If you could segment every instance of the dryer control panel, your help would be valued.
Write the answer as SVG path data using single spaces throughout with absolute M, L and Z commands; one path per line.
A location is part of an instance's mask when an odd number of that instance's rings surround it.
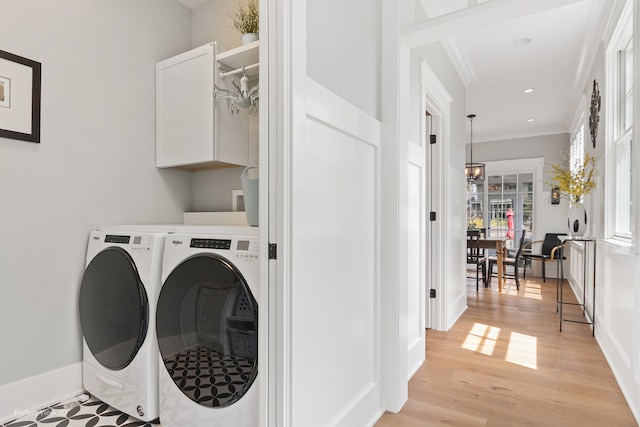
M 126 245 L 131 252 L 142 253 L 151 251 L 154 244 L 153 236 L 149 235 L 121 235 L 107 234 L 104 238 L 104 243 L 112 243 L 120 245 Z
M 206 249 L 210 249 L 230 251 L 232 256 L 246 260 L 254 260 L 259 258 L 259 242 L 257 239 L 239 238 L 227 239 L 205 238 L 191 238 L 189 245 L 191 248 Z

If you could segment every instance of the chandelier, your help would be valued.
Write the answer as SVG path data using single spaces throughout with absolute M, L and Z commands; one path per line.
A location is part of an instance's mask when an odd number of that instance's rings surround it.
M 230 89 L 220 87 L 214 84 L 214 95 L 215 99 L 226 99 L 228 106 L 232 113 L 239 113 L 239 108 L 243 108 L 256 107 L 256 104 L 259 98 L 259 85 L 257 84 L 250 88 L 249 85 L 249 79 L 245 72 L 245 68 L 243 65 L 242 70 L 243 75 L 240 80 L 240 86 L 238 86 L 233 78 L 231 80 Z M 230 73 L 221 73 L 221 77 L 224 77 Z
M 470 144 L 470 162 L 465 164 L 465 174 L 468 182 L 483 181 L 485 180 L 485 163 L 473 163 L 473 120 L 476 116 L 475 114 L 471 114 L 466 117 L 469 118 L 471 123 Z

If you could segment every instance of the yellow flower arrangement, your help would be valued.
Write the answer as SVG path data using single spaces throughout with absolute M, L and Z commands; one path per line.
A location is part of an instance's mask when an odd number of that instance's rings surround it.
M 550 181 L 546 182 L 546 184 L 558 186 L 561 196 L 572 203 L 580 203 L 584 195 L 590 194 L 596 185 L 595 179 L 596 171 L 596 158 L 585 151 L 583 164 L 578 166 L 573 172 L 571 171 L 568 153 L 565 153 L 565 160 L 560 164 L 548 164 L 552 169 L 552 176 Z

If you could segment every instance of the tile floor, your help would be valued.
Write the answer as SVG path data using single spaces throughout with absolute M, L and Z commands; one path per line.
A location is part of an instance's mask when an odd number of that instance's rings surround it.
M 141 421 L 119 411 L 88 394 L 84 394 L 75 398 L 59 403 L 38 411 L 31 411 L 26 414 L 16 414 L 21 416 L 14 420 L 0 426 L 1 427 L 92 427 L 153 427 L 160 426 L 158 420 L 147 422 Z

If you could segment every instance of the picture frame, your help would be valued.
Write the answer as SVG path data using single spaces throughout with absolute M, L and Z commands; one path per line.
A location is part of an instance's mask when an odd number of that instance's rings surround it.
M 0 49 L 0 138 L 7 138 L 36 143 L 40 143 L 41 86 L 41 63 L 4 51 Z

